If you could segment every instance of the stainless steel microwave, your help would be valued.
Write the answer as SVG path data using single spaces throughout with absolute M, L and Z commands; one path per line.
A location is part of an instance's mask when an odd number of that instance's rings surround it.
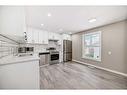
M 33 52 L 34 51 L 34 47 L 19 47 L 18 49 L 18 53 L 26 53 Z

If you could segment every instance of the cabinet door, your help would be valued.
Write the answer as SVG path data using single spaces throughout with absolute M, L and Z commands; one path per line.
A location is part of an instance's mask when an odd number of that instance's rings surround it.
M 63 34 L 63 40 L 71 40 L 71 35 L 65 34 Z
M 32 29 L 28 28 L 27 31 L 27 43 L 33 43 L 33 36 Z
M 39 44 L 48 44 L 48 35 L 47 31 L 44 31 L 40 30 L 39 33 L 38 37 L 39 35 Z
M 46 64 L 46 60 L 44 59 L 46 59 L 45 55 L 41 55 L 40 58 L 40 60 L 39 65 L 41 66 L 45 64 Z
M 44 38 L 43 31 L 39 31 L 38 33 L 39 35 L 38 36 L 39 40 L 39 44 L 43 44 L 44 42 Z
M 67 35 L 67 40 L 71 40 L 71 35 Z
M 62 43 L 62 35 L 60 33 L 58 36 L 58 45 L 61 45 Z
M 54 39 L 54 33 L 53 32 L 49 32 L 49 34 L 48 38 L 50 39 Z
M 32 35 L 32 31 L 28 31 L 30 32 L 27 32 L 27 43 L 33 43 L 33 40 L 32 37 L 33 39 Z
M 59 34 L 58 33 L 54 33 L 54 38 L 55 40 L 59 40 Z
M 34 43 L 39 43 L 39 32 L 37 30 L 33 29 L 33 37 Z
M 48 32 L 46 31 L 45 30 L 43 36 L 44 34 L 44 44 L 48 44 Z

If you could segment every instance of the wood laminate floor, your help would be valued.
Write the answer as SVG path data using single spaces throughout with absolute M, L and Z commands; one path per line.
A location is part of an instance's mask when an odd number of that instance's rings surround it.
M 80 64 L 73 62 L 67 62 L 69 63 L 60 64 L 56 64 L 43 67 L 40 67 L 40 85 L 41 89 L 127 89 L 127 77 L 122 76 L 112 73 L 102 70 L 94 68 L 86 67 L 88 66 Z

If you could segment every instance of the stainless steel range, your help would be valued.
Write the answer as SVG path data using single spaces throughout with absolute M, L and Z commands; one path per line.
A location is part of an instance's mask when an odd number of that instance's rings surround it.
M 54 64 L 59 63 L 59 52 L 57 51 L 51 51 L 50 54 L 50 59 L 49 64 Z
M 50 55 L 49 60 L 49 64 L 55 64 L 59 63 L 59 51 L 55 50 L 57 49 L 52 47 L 47 49 L 48 51 L 49 49 Z

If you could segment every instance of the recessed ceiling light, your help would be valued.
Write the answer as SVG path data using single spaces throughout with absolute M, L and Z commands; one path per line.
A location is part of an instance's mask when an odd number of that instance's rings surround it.
M 92 18 L 92 19 L 87 20 L 91 23 L 96 21 L 96 18 Z
M 41 26 L 44 26 L 44 24 L 41 24 Z
M 51 13 L 47 13 L 49 14 L 46 16 L 50 17 L 51 15 Z

